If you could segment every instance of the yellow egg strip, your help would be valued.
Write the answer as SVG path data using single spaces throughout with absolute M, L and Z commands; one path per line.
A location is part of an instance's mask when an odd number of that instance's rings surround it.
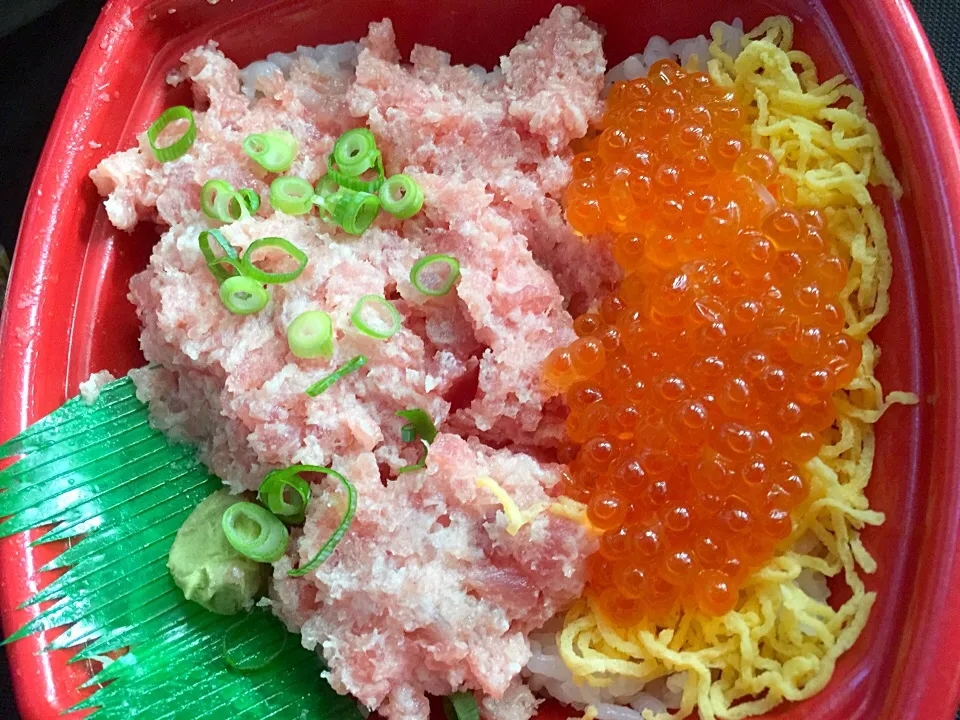
M 547 508 L 548 512 L 575 522 L 583 526 L 592 532 L 598 532 L 591 524 L 586 514 L 586 505 L 565 496 L 560 496 L 553 501 Z
M 523 526 L 529 523 L 541 512 L 546 508 L 546 504 L 539 504 L 525 511 L 521 510 L 506 490 L 490 477 L 482 477 L 476 480 L 476 487 L 490 491 L 501 505 L 508 522 L 506 530 L 511 536 L 515 536 Z
M 793 25 L 786 17 L 771 17 L 744 37 L 742 53 L 735 59 L 722 52 L 722 37 L 715 31 L 708 70 L 716 82 L 732 89 L 751 110 L 752 144 L 773 153 L 784 173 L 797 183 L 800 204 L 822 209 L 838 246 L 835 250 L 850 263 L 849 280 L 842 297 L 848 333 L 863 342 L 863 359 L 854 380 L 834 397 L 839 417 L 828 443 L 805 468 L 812 492 L 798 512 L 794 532 L 782 545 L 778 556 L 747 580 L 737 609 L 720 618 L 678 612 L 661 627 L 646 620 L 634 627 L 611 626 L 586 597 L 570 609 L 557 637 L 560 654 L 578 681 L 602 688 L 619 676 L 651 680 L 686 671 L 681 707 L 675 713 L 642 713 L 647 720 L 681 720 L 698 709 L 702 720 L 736 720 L 765 713 L 784 700 L 802 700 L 822 691 L 833 673 L 837 659 L 857 641 L 877 596 L 865 589 L 860 573 L 873 573 L 878 565 L 859 539 L 862 528 L 882 524 L 884 515 L 870 509 L 865 491 L 872 472 L 875 446 L 873 425 L 892 403 L 917 403 L 916 395 L 896 392 L 885 397 L 873 371 L 880 353 L 867 335 L 888 312 L 892 261 L 882 217 L 870 194 L 869 186 L 884 186 L 896 198 L 902 191 L 882 150 L 877 130 L 867 117 L 861 92 L 840 75 L 820 84 L 812 58 L 792 48 Z M 796 582 L 805 569 L 831 578 L 842 573 L 853 595 L 836 610 L 806 594 Z M 819 548 L 803 552 L 809 537 L 816 538 Z
M 584 714 L 580 720 L 596 720 L 598 713 L 597 708 L 593 705 L 587 705 Z

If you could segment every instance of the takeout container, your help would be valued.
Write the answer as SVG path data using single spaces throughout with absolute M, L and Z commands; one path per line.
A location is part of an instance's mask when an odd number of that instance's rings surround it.
M 879 423 L 876 466 L 869 492 L 873 505 L 888 515 L 884 527 L 865 531 L 864 542 L 879 560 L 879 571 L 866 582 L 880 595 L 862 637 L 840 661 L 830 685 L 811 701 L 780 706 L 771 716 L 809 720 L 952 719 L 960 692 L 960 400 L 960 269 L 955 231 L 960 225 L 960 129 L 936 63 L 908 0 L 705 0 L 684 2 L 585 0 L 588 15 L 607 29 L 605 48 L 611 64 L 642 50 L 649 36 L 686 37 L 708 32 L 712 20 L 742 17 L 748 29 L 771 13 L 786 13 L 796 20 L 796 46 L 812 54 L 824 76 L 842 70 L 861 87 L 906 195 L 897 203 L 880 194 L 895 261 L 892 312 L 873 335 L 884 350 L 879 376 L 886 389 L 916 390 L 922 400 L 917 408 L 895 407 Z M 105 7 L 69 82 L 39 165 L 25 211 L 0 332 L 0 442 L 59 406 L 92 372 L 106 368 L 119 375 L 141 363 L 136 315 L 126 296 L 128 279 L 145 265 L 158 232 L 144 223 L 129 235 L 110 226 L 87 173 L 104 156 L 134 144 L 136 135 L 166 106 L 189 101 L 187 90 L 169 88 L 163 80 L 183 52 L 212 38 L 241 66 L 276 50 L 356 39 L 364 35 L 369 21 L 391 16 L 404 53 L 417 41 L 452 51 L 454 62 L 492 64 L 552 8 L 553 0 L 435 0 L 415 3 L 384 0 L 221 0 L 218 5 L 194 0 L 114 0 Z M 7 648 L 24 720 L 52 720 L 83 697 L 77 688 L 89 675 L 83 663 L 68 665 L 69 652 L 41 652 L 59 629 L 20 640 Z M 59 548 L 28 546 L 37 533 L 27 533 L 0 542 L 0 606 L 7 635 L 36 615 L 36 606 L 18 611 L 17 606 L 52 579 L 36 572 Z M 546 706 L 540 718 L 566 718 L 570 713 Z

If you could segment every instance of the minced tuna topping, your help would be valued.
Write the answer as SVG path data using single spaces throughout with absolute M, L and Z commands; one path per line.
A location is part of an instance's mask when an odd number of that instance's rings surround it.
M 466 441 L 456 435 L 440 434 L 431 447 L 425 470 L 382 485 L 375 457 L 369 452 L 333 465 L 354 482 L 361 499 L 351 530 L 332 557 L 305 581 L 287 576 L 290 558 L 276 565 L 274 590 L 279 614 L 291 627 L 300 629 L 304 646 L 321 650 L 330 667 L 329 677 L 334 687 L 390 718 L 426 718 L 429 714 L 425 692 L 442 696 L 464 686 L 500 699 L 531 656 L 526 634 L 543 624 L 583 589 L 583 555 L 587 542 L 583 528 L 547 511 L 538 515 L 512 537 L 495 496 L 476 486 L 475 478 L 488 477 L 501 484 L 524 508 L 545 502 L 559 480 L 559 466 L 538 462 L 527 455 L 486 448 L 476 438 Z M 312 502 L 298 551 L 300 562 L 306 562 L 335 528 L 342 513 L 342 496 L 330 494 L 327 503 Z
M 186 54 L 171 80 L 192 83 L 197 137 L 188 154 L 159 164 L 146 143 L 108 157 L 91 173 L 113 225 L 127 231 L 145 219 L 165 228 L 146 269 L 131 280 L 130 295 L 142 322 L 141 347 L 150 367 L 131 373 L 157 427 L 199 446 L 202 459 L 235 491 L 255 490 L 268 471 L 296 464 L 329 465 L 349 478 L 359 492 L 355 522 L 328 561 L 302 578 L 287 577 L 286 570 L 311 558 L 342 517 L 344 496 L 333 485 L 317 484 L 304 526 L 276 567 L 272 596 L 275 612 L 326 660 L 332 685 L 393 720 L 428 719 L 427 695 L 474 690 L 485 718 L 524 720 L 533 714 L 536 702 L 518 677 L 530 654 L 527 635 L 582 593 L 585 561 L 595 543 L 578 523 L 544 509 L 512 535 L 498 498 L 476 480 L 490 477 L 523 509 L 544 508 L 560 493 L 560 467 L 550 461 L 563 434 L 564 405 L 542 386 L 542 363 L 551 351 L 574 340 L 571 315 L 618 282 L 618 269 L 601 243 L 584 243 L 564 221 L 560 198 L 571 176 L 571 144 L 599 117 L 605 65 L 599 32 L 574 9 L 559 6 L 489 72 L 452 64 L 449 54 L 417 45 L 406 63 L 398 52 L 390 20 L 371 24 L 367 38 L 322 57 L 298 56 L 283 68 L 261 65 L 252 81 L 211 42 Z M 294 134 L 301 148 L 287 174 L 317 182 L 337 137 L 354 126 L 373 131 L 389 174 L 406 173 L 424 189 L 424 211 L 403 222 L 384 213 L 358 238 L 313 215 L 287 216 L 266 203 L 272 177 L 240 150 L 247 134 L 282 129 Z M 239 252 L 261 237 L 286 237 L 310 259 L 297 282 L 271 286 L 269 304 L 254 316 L 233 315 L 224 305 L 198 246 L 199 232 L 217 225 L 200 210 L 200 187 L 214 177 L 261 194 L 261 211 L 219 229 Z M 331 358 L 299 359 L 288 349 L 287 326 L 307 310 L 322 310 L 332 317 L 336 350 Z M 383 341 L 358 332 L 349 319 L 357 300 L 369 293 L 389 299 L 403 318 L 400 331 Z M 450 294 L 427 297 L 411 285 L 410 268 L 433 252 L 457 257 L 462 274 Z M 402 442 L 400 410 L 423 409 L 440 430 L 422 471 L 397 473 L 416 460 L 418 444 Z M 314 398 L 305 389 L 357 354 L 367 357 L 366 365 Z M 282 260 L 266 253 L 266 266 Z

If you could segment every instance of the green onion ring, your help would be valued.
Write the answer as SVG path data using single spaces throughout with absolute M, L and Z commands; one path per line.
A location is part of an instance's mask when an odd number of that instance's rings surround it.
M 382 160 L 379 152 L 375 161 L 373 167 L 364 172 L 361 176 L 350 176 L 343 173 L 334 167 L 333 157 L 331 156 L 328 161 L 328 174 L 332 180 L 338 184 L 351 190 L 373 193 L 376 193 L 384 183 L 384 170 Z M 371 171 L 375 171 L 375 177 L 365 180 L 361 178 Z
M 396 412 L 395 415 L 401 418 L 408 420 L 417 436 L 424 440 L 428 443 L 432 443 L 435 439 L 438 431 L 429 415 L 421 409 L 417 408 L 410 409 Z
M 243 143 L 243 151 L 252 159 L 269 172 L 282 172 L 287 170 L 292 163 L 299 149 L 299 144 L 295 137 L 289 132 L 284 130 L 275 130 L 263 133 L 253 134 L 246 137 Z
M 262 506 L 247 502 L 239 502 L 227 508 L 222 517 L 221 524 L 228 541 L 236 550 L 245 556 L 258 562 L 271 563 L 281 559 L 289 541 L 289 534 L 283 523 L 275 516 Z M 252 534 L 248 531 L 251 525 L 256 528 L 256 534 Z M 248 530 L 244 529 L 241 524 L 247 524 Z
M 473 694 L 469 692 L 457 692 L 443 698 L 443 705 L 447 720 L 480 720 L 479 709 L 476 700 Z
M 267 667 L 281 655 L 287 644 L 290 633 L 281 625 L 280 630 L 283 634 L 280 647 L 263 661 L 256 664 L 243 664 L 234 657 L 233 653 L 236 649 L 231 652 L 230 636 L 236 629 L 246 623 L 246 618 L 242 618 L 232 625 L 225 631 L 223 641 L 223 658 L 225 663 L 230 667 L 236 671 L 242 673 L 254 672 Z
M 423 446 L 423 450 L 416 464 L 401 467 L 398 471 L 398 475 L 401 474 L 422 469 L 426 467 L 426 461 L 429 450 L 429 445 L 425 440 L 421 439 L 420 441 Z
M 174 106 L 165 110 L 151 125 L 146 132 L 149 144 L 156 160 L 163 163 L 177 159 L 186 153 L 195 142 L 197 132 L 193 114 L 191 110 L 185 106 Z M 189 125 L 185 132 L 175 141 L 165 147 L 157 147 L 156 142 L 157 138 L 169 125 L 179 120 L 189 120 Z
M 298 177 L 290 176 L 279 176 L 270 185 L 270 203 L 273 208 L 288 215 L 301 215 L 309 212 L 314 194 L 313 187 L 308 181 Z
M 375 195 L 370 193 L 353 191 L 342 187 L 333 210 L 334 220 L 348 233 L 359 236 L 373 223 L 379 213 L 380 203 L 379 198 Z
M 240 261 L 243 274 L 264 284 L 280 284 L 289 282 L 298 278 L 308 264 L 308 256 L 294 244 L 284 238 L 274 237 L 268 237 L 255 240 L 248 246 Z M 252 255 L 261 248 L 275 248 L 284 252 L 297 261 L 299 267 L 287 272 L 267 272 L 253 265 Z
M 312 199 L 312 203 L 318 207 L 320 212 L 320 217 L 324 222 L 333 223 L 333 217 L 332 212 L 339 198 L 339 193 L 340 187 L 336 182 L 329 174 L 325 174 L 317 182 L 315 186 L 315 193 Z
M 401 428 L 401 439 L 405 442 L 410 442 L 415 439 L 419 439 L 423 445 L 423 451 L 416 464 L 400 467 L 397 475 L 425 468 L 430 444 L 434 441 L 438 432 L 432 420 L 426 412 L 418 408 L 411 409 L 395 412 L 397 416 L 410 421 Z
M 220 290 L 220 299 L 231 313 L 238 315 L 248 315 L 256 313 L 265 307 L 269 300 L 269 295 L 264 287 L 254 279 L 240 275 L 227 278 L 222 284 Z M 227 260 L 222 258 L 220 262 L 224 262 Z
M 340 174 L 351 177 L 358 177 L 371 168 L 375 167 L 380 154 L 376 146 L 376 141 L 372 133 L 367 128 L 357 128 L 346 132 L 337 139 L 329 160 L 336 163 Z
M 423 206 L 423 192 L 419 185 L 409 176 L 402 174 L 397 174 L 387 178 L 379 190 L 379 194 L 382 208 L 386 211 L 401 219 L 407 219 L 417 214 Z
M 215 203 L 217 198 L 221 194 L 233 195 L 234 189 L 230 184 L 223 180 L 217 179 L 212 179 L 205 182 L 201 188 L 200 195 L 200 205 L 202 212 L 212 219 L 222 220 L 218 213 Z M 229 218 L 224 222 L 230 222 Z
M 216 218 L 225 223 L 231 223 L 250 216 L 246 203 L 241 195 L 232 189 L 228 192 L 222 192 L 217 194 L 214 204 L 214 211 Z
M 201 188 L 200 199 L 201 210 L 209 217 L 224 223 L 230 223 L 249 216 L 250 212 L 247 202 L 242 194 L 237 192 L 229 183 L 218 179 L 214 179 L 206 182 Z
M 336 194 L 339 189 L 339 185 L 330 174 L 324 174 L 317 182 L 315 186 L 315 199 L 320 199 L 325 200 Z
M 288 524 L 295 524 L 303 522 L 307 505 L 310 497 L 310 485 L 296 474 L 295 469 L 287 468 L 269 472 L 260 485 L 258 491 L 258 500 L 262 503 L 275 515 Z M 295 494 L 294 502 L 289 502 L 286 497 L 287 488 L 291 489 Z
M 300 568 L 288 571 L 289 576 L 297 577 L 305 575 L 323 563 L 333 552 L 348 530 L 356 512 L 357 494 L 353 485 L 341 474 L 329 468 L 320 466 L 300 465 L 295 467 L 298 472 L 314 472 L 323 473 L 333 477 L 341 482 L 348 494 L 346 511 L 338 526 L 313 558 L 306 564 Z
M 425 257 L 416 262 L 410 272 L 410 281 L 419 292 L 429 296 L 443 296 L 449 292 L 460 275 L 460 263 L 454 257 L 443 254 L 433 254 Z M 439 287 L 428 287 L 422 283 L 421 276 L 430 266 L 444 264 L 449 267 L 449 276 L 441 282 Z
M 207 263 L 208 268 L 213 272 L 215 268 L 222 268 L 223 266 L 227 266 L 236 272 L 228 273 L 228 277 L 243 275 L 241 263 L 239 258 L 227 257 L 221 257 Z
M 358 355 L 345 363 L 338 368 L 334 372 L 308 387 L 305 392 L 311 397 L 316 397 L 324 392 L 340 379 L 362 367 L 367 362 L 367 358 L 362 355 Z
M 254 190 L 250 188 L 243 188 L 236 192 L 241 198 L 246 206 L 248 211 L 252 214 L 256 213 L 260 207 L 261 201 L 260 195 Z
M 330 316 L 322 311 L 307 311 L 297 316 L 290 324 L 287 329 L 288 346 L 295 357 L 309 359 L 323 356 L 328 358 L 333 355 L 334 348 L 332 322 Z
M 222 283 L 234 274 L 223 269 L 221 265 L 225 263 L 237 267 L 227 260 L 238 260 L 238 253 L 222 234 L 219 230 L 211 229 L 200 232 L 198 239 L 198 245 L 210 271 L 218 282 Z M 213 238 L 225 253 L 224 257 L 217 257 L 211 248 L 209 240 Z
M 361 297 L 357 302 L 351 314 L 351 322 L 360 332 L 377 339 L 388 339 L 400 330 L 402 323 L 401 315 L 394 305 L 379 295 L 369 294 Z M 363 318 L 363 308 L 374 305 L 385 313 L 388 319 L 389 327 L 379 329 L 371 326 Z
M 319 219 L 326 223 L 334 223 L 332 211 L 336 198 L 334 195 L 331 199 L 333 202 L 324 199 L 319 196 L 314 196 L 312 203 L 319 209 Z

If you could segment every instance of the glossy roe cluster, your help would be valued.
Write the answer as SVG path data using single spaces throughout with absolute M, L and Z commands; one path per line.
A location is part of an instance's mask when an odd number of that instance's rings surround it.
M 796 189 L 768 153 L 749 147 L 745 110 L 703 73 L 687 73 L 671 61 L 655 64 L 647 77 L 613 87 L 601 134 L 574 161 L 575 177 L 567 192 L 567 219 L 581 234 L 609 238 L 625 276 L 617 291 L 574 322 L 578 340 L 548 357 L 544 381 L 562 391 L 569 407 L 566 494 L 588 504 L 588 517 L 603 533 L 599 552 L 591 560 L 588 590 L 613 621 L 627 625 L 645 617 L 662 617 L 680 602 L 714 616 L 734 608 L 739 589 L 748 574 L 771 558 L 777 544 L 792 533 L 791 513 L 809 494 L 801 466 L 815 456 L 836 416 L 831 394 L 851 380 L 862 358 L 859 343 L 843 333 L 844 316 L 838 296 L 847 280 L 847 265 L 835 254 L 820 212 L 795 207 Z

